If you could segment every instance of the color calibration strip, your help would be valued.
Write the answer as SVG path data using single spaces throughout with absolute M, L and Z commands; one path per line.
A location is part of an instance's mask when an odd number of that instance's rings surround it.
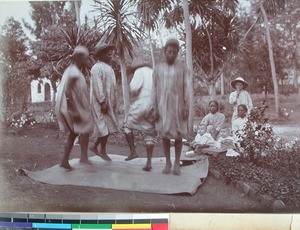
M 77 230 L 82 229 L 97 230 L 95 229 L 108 230 L 169 230 L 169 214 L 122 214 L 118 215 L 112 214 L 54 214 L 43 214 L 37 213 L 33 214 L 15 213 L 0 213 L 0 229 L 23 229 L 46 230 L 50 229 L 65 230 Z

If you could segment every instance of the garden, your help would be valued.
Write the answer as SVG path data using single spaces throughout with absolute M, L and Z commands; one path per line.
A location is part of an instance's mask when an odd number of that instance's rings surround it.
M 299 120 L 297 117 L 300 112 L 300 104 L 297 100 L 297 94 L 286 97 L 281 97 L 282 111 L 285 111 L 280 118 L 275 118 L 272 104 L 273 98 L 264 99 L 264 96 L 254 95 L 254 105 L 258 105 L 250 113 L 249 120 L 243 132 L 238 134 L 240 138 L 240 145 L 235 148 L 240 153 L 240 157 L 227 157 L 223 154 L 215 156 L 209 154 L 209 169 L 212 175 L 221 178 L 225 185 L 239 187 L 241 183 L 246 183 L 250 188 L 245 193 L 255 199 L 260 195 L 269 196 L 269 206 L 272 206 L 275 200 L 281 200 L 284 205 L 280 211 L 299 210 L 300 204 L 300 139 L 296 129 L 282 133 L 274 132 L 274 127 L 294 127 L 299 126 Z M 27 111 L 22 114 L 14 114 L 6 123 L 6 132 L 10 135 L 18 137 L 24 137 L 31 138 L 35 136 L 41 136 L 63 144 L 64 136 L 59 131 L 55 116 L 52 109 L 49 109 L 44 112 L 44 118 L 37 123 L 33 112 Z M 124 149 L 124 154 L 128 151 L 125 139 L 121 131 L 109 139 L 109 145 L 114 146 L 119 146 Z M 228 119 L 230 119 L 230 109 L 224 97 L 219 96 L 219 100 L 223 105 L 223 111 Z M 136 145 L 143 146 L 143 134 L 135 132 Z M 194 108 L 204 107 L 210 97 L 202 97 L 203 104 L 196 104 Z M 195 120 L 195 124 L 201 120 L 202 116 L 196 116 Z M 33 165 L 26 165 L 27 168 L 32 169 Z M 161 143 L 157 143 L 156 148 L 160 148 Z M 46 162 L 41 165 L 49 166 Z M 41 121 L 47 121 L 42 124 Z
M 273 108 L 269 108 L 271 100 L 264 99 L 260 102 L 256 98 L 256 106 L 250 113 L 248 122 L 243 130 L 236 133 L 241 144 L 234 149 L 241 154 L 237 157 L 213 156 L 209 156 L 210 167 L 214 173 L 217 171 L 217 175 L 223 179 L 226 184 L 230 184 L 239 187 L 239 183 L 245 183 L 249 185 L 247 192 L 255 198 L 256 194 L 265 195 L 269 196 L 270 203 L 276 200 L 282 201 L 286 206 L 299 208 L 300 204 L 300 134 L 297 129 L 299 122 L 298 115 L 300 106 L 295 97 L 282 97 L 282 103 L 281 114 L 280 118 L 275 118 L 273 112 Z M 281 126 L 283 130 L 286 128 L 286 132 L 275 132 L 273 126 Z M 294 126 L 294 132 L 287 132 L 288 126 Z M 282 205 L 280 210 L 284 211 L 284 205 Z M 251 186 L 253 190 L 249 192 Z
M 86 194 L 86 189 L 60 188 L 35 183 L 22 175 L 21 167 L 30 170 L 43 170 L 59 163 L 66 135 L 59 132 L 54 110 L 56 90 L 64 71 L 70 63 L 70 56 L 77 45 L 83 45 L 87 47 L 91 55 L 88 72 L 93 64 L 93 53 L 95 45 L 101 40 L 116 44 L 115 56 L 111 64 L 115 73 L 118 88 L 119 120 L 121 126 L 124 116 L 130 104 L 129 87 L 131 76 L 127 76 L 126 67 L 137 58 L 155 65 L 162 60 L 165 40 L 170 37 L 176 37 L 180 42 L 180 52 L 178 58 L 185 62 L 192 73 L 194 96 L 195 126 L 208 112 L 208 101 L 213 98 L 220 102 L 220 110 L 225 114 L 226 122 L 229 127 L 232 108 L 228 103 L 228 96 L 232 89 L 230 82 L 240 75 L 250 84 L 248 89 L 255 106 L 245 130 L 239 134 L 241 144 L 235 148 L 240 157 L 209 156 L 210 174 L 223 179 L 218 181 L 209 176 L 196 195 L 192 197 L 182 195 L 165 197 L 161 196 L 161 200 L 166 199 L 169 203 L 159 202 L 165 205 L 167 209 L 143 209 L 157 205 L 157 197 L 132 193 L 118 193 L 114 191 L 100 190 L 105 203 L 91 201 L 91 204 L 106 205 L 105 198 L 112 200 L 127 197 L 122 202 L 135 201 L 139 196 L 144 204 L 134 210 L 145 211 L 236 211 L 260 212 L 272 210 L 252 200 L 260 195 L 270 196 L 270 205 L 275 199 L 283 202 L 287 211 L 300 211 L 300 174 L 299 170 L 300 146 L 299 133 L 297 129 L 300 125 L 299 78 L 299 49 L 297 41 L 299 34 L 299 2 L 295 0 L 287 1 L 264 0 L 260 1 L 193 1 L 115 0 L 97 1 L 51 1 L 37 2 L 33 1 L 20 3 L 7 1 L 6 6 L 11 9 L 25 6 L 20 12 L 26 14 L 24 19 L 19 21 L 15 14 L 8 16 L 1 26 L 0 37 L 0 77 L 1 83 L 0 130 L 1 134 L 0 171 L 1 192 L 7 196 L 0 196 L 0 203 L 9 199 L 29 203 L 34 201 L 36 194 L 51 206 L 57 206 L 57 202 L 68 211 L 62 204 L 68 199 L 72 208 L 74 197 L 84 198 L 75 193 Z M 42 77 L 50 81 L 54 99 L 33 103 L 32 81 L 38 81 L 42 85 Z M 122 131 L 109 138 L 109 147 L 111 152 L 126 155 L 129 151 Z M 143 142 L 143 134 L 137 132 L 135 135 L 136 145 L 142 157 L 146 157 Z M 248 192 L 242 191 L 242 196 L 232 185 L 240 187 L 243 182 L 252 187 Z M 160 141 L 155 147 L 156 156 L 164 156 Z M 89 190 L 93 199 L 98 200 L 99 190 Z M 79 157 L 79 146 L 74 146 L 72 158 Z M 105 211 L 116 211 L 107 204 Z M 79 201 L 79 208 L 87 208 Z M 182 209 L 173 208 L 178 204 Z M 99 211 L 94 205 L 92 210 Z M 112 199 L 109 194 L 116 194 Z

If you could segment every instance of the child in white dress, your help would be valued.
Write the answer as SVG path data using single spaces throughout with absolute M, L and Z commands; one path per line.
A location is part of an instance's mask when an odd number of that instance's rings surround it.
M 202 124 L 200 124 L 198 128 L 196 137 L 195 137 L 194 141 L 191 142 L 191 147 L 194 148 L 200 147 L 202 146 L 209 145 L 214 143 L 214 139 L 210 133 L 208 132 L 207 131 L 207 126 Z
M 239 77 L 237 78 L 231 82 L 232 87 L 235 88 L 235 91 L 231 92 L 229 98 L 229 103 L 234 105 L 234 109 L 231 122 L 233 123 L 234 120 L 238 118 L 238 113 L 237 109 L 240 104 L 245 104 L 249 113 L 253 106 L 252 100 L 249 93 L 244 89 L 248 87 L 248 83 L 241 77 Z
M 224 149 L 228 150 L 229 149 L 234 148 L 234 146 L 233 137 L 231 136 L 230 135 L 229 129 L 225 127 L 222 127 L 220 131 L 217 142 L 216 143 L 216 148 L 220 149 Z

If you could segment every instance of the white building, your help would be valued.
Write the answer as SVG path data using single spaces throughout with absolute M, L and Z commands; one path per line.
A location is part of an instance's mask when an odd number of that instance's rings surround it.
M 51 83 L 49 79 L 45 78 L 39 78 L 39 79 L 31 81 L 31 101 L 32 103 L 41 102 L 53 101 L 54 93 L 54 91 L 51 85 Z

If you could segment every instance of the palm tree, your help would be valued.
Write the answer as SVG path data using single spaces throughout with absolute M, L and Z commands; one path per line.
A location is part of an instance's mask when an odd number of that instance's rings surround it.
M 81 0 L 75 0 L 74 2 L 75 6 L 76 20 L 77 26 L 79 29 L 81 25 L 80 16 Z
M 185 42 L 186 48 L 186 61 L 189 72 L 189 89 L 193 89 L 193 65 L 192 46 L 192 35 L 190 19 L 189 7 L 188 0 L 183 0 L 183 7 L 184 21 L 186 36 L 186 44 Z M 189 118 L 189 126 L 191 132 L 193 129 L 193 125 L 194 105 L 193 107 L 194 95 L 193 91 L 194 90 L 190 90 L 190 99 L 191 101 L 189 111 L 190 111 Z
M 99 19 L 103 22 L 102 27 L 104 34 L 106 42 L 115 44 L 120 66 L 121 72 L 122 84 L 122 88 L 124 104 L 124 110 L 126 114 L 129 109 L 129 98 L 128 83 L 126 71 L 126 62 L 125 60 L 128 55 L 133 59 L 133 54 L 134 46 L 139 46 L 139 41 L 143 34 L 140 29 L 136 25 L 137 23 L 135 15 L 134 6 L 134 2 L 127 0 L 108 0 L 104 2 L 99 0 L 95 0 L 95 9 L 99 11 Z
M 266 31 L 266 35 L 268 47 L 270 65 L 271 69 L 272 78 L 274 90 L 275 104 L 275 110 L 277 118 L 279 115 L 279 98 L 278 83 L 276 73 L 275 63 L 274 58 L 273 51 L 272 42 L 268 17 L 267 13 L 269 13 L 269 15 L 275 15 L 277 11 L 285 7 L 285 0 L 260 0 L 259 3 L 259 11 L 263 17 L 265 29 Z
M 230 0 L 218 1 L 204 0 L 200 1 L 194 0 L 186 1 L 188 0 L 183 0 L 181 4 L 176 5 L 171 13 L 165 17 L 167 20 L 167 25 L 176 26 L 183 22 L 185 26 L 186 52 L 187 62 L 189 66 L 190 60 L 195 59 L 192 62 L 197 71 L 207 84 L 209 87 L 211 96 L 215 97 L 215 83 L 222 73 L 224 69 L 221 65 L 217 65 L 217 63 L 227 63 L 226 58 L 230 56 L 227 48 L 227 54 L 225 58 L 222 41 L 228 40 L 234 26 L 236 28 L 236 19 L 235 15 L 238 2 L 237 0 Z M 196 41 L 194 31 L 202 36 L 204 35 L 206 42 L 204 46 L 209 48 L 205 54 L 206 60 L 205 62 L 209 65 L 209 69 L 205 68 L 200 60 L 203 54 L 199 55 L 193 47 L 193 53 L 191 53 L 191 48 L 189 44 L 190 42 L 195 43 L 199 46 L 199 40 Z M 196 23 L 196 17 L 200 18 L 201 23 Z M 193 37 L 189 33 L 190 27 L 193 34 Z M 220 35 L 224 37 L 223 39 L 219 39 Z M 195 20 L 191 24 L 191 18 Z M 204 41 L 200 39 L 200 43 Z M 218 55 L 222 53 L 221 57 Z M 219 41 L 219 44 L 215 41 Z
M 150 46 L 152 62 L 153 68 L 155 65 L 154 48 L 152 43 L 151 36 L 151 31 L 155 30 L 158 26 L 159 14 L 161 10 L 162 10 L 164 5 L 169 4 L 169 2 L 168 1 L 154 0 L 137 0 L 136 2 L 138 15 L 141 20 L 141 25 L 143 30 L 144 27 L 147 31 L 147 34 L 150 42 Z

